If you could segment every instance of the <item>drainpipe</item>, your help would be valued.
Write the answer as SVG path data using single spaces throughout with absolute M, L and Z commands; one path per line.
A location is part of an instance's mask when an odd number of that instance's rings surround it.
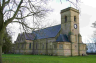
M 34 54 L 34 39 L 33 42 L 33 50 L 32 54 Z
M 71 43 L 71 57 L 72 55 L 72 41 Z
M 71 57 L 72 55 L 72 45 L 73 41 L 72 43 L 71 39 L 72 38 L 70 34 L 70 40 L 69 40 L 71 44 Z
M 80 46 L 79 39 L 80 41 L 79 36 L 78 34 L 78 36 L 78 54 L 80 57 Z

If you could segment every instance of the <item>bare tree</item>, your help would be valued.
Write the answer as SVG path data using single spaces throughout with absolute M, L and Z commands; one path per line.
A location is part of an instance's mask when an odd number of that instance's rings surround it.
M 2 63 L 2 47 L 4 34 L 5 28 L 9 25 L 7 24 L 13 23 L 17 23 L 21 24 L 24 30 L 27 31 L 29 28 L 33 30 L 36 28 L 30 28 L 32 27 L 28 26 L 28 21 L 25 20 L 29 18 L 27 17 L 33 18 L 34 15 L 34 19 L 29 21 L 33 21 L 31 22 L 37 24 L 37 26 L 40 25 L 36 22 L 40 21 L 40 19 L 44 17 L 49 10 L 46 8 L 46 4 L 49 3 L 45 0 L 0 0 L 0 63 Z
M 96 28 L 96 20 L 94 23 L 93 22 L 91 27 L 93 28 Z M 95 38 L 96 36 L 96 29 L 94 32 L 93 30 L 93 34 L 92 37 Z
M 34 25 L 37 25 L 38 27 L 39 24 L 38 23 L 41 19 L 42 18 L 44 17 L 49 10 L 46 8 L 46 4 L 49 3 L 47 1 L 49 0 L 0 0 L 0 63 L 2 63 L 2 47 L 4 34 L 5 28 L 9 25 L 7 24 L 13 23 L 17 23 L 21 24 L 21 25 L 26 32 L 29 28 L 33 30 L 37 28 L 36 27 L 36 26 L 35 27 L 35 28 L 30 28 L 29 24 L 28 26 L 28 21 L 25 20 L 29 18 L 27 17 L 29 17 L 33 18 L 32 23 L 34 23 Z M 77 3 L 79 0 L 76 0 Z M 68 0 L 70 3 L 72 2 Z
M 89 53 L 94 53 L 92 52 L 96 53 L 96 30 L 94 31 L 93 32 L 93 33 L 89 39 L 91 41 L 87 41 L 87 46 L 89 50 L 88 49 Z M 96 28 L 96 20 L 94 23 L 93 22 L 91 27 L 93 28 Z

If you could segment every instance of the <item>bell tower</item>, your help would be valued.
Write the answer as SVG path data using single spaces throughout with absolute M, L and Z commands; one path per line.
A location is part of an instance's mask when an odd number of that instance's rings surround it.
M 83 45 L 82 40 L 81 36 L 79 32 L 79 10 L 75 9 L 71 7 L 70 7 L 62 10 L 61 11 L 61 34 L 66 34 L 68 36 L 69 40 L 71 43 L 71 55 L 73 56 L 83 54 L 81 53 L 80 52 L 81 42 L 83 46 L 84 44 Z M 84 45 L 84 47 L 85 47 L 85 46 Z M 82 48 L 82 50 L 83 50 L 83 49 Z
M 70 35 L 70 34 L 74 35 L 78 35 L 79 33 L 79 10 L 75 9 L 71 7 L 61 10 L 61 31 L 62 29 L 61 34 L 65 34 Z

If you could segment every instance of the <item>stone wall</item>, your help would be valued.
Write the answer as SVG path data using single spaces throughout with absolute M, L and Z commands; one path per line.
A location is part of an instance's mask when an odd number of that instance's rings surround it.
M 20 54 L 32 54 L 32 51 L 33 47 L 29 48 L 29 44 L 31 43 L 31 47 L 33 45 L 33 41 L 29 40 L 25 40 L 24 42 L 18 43 L 19 42 L 16 43 L 14 49 L 15 47 L 15 52 L 13 53 Z
M 82 43 L 79 43 L 80 50 L 78 50 L 78 43 L 72 42 L 74 43 L 68 42 L 55 42 L 55 38 L 50 38 L 48 39 L 44 39 L 34 40 L 34 46 L 33 45 L 33 41 L 26 40 L 26 44 L 24 48 L 22 50 L 22 44 L 24 43 L 19 44 L 20 46 L 18 50 L 18 44 L 15 45 L 16 46 L 17 45 L 17 49 L 15 49 L 15 53 L 19 54 L 17 53 L 22 54 L 34 54 L 32 53 L 37 54 L 42 54 L 46 55 L 45 54 L 50 55 L 54 55 L 58 56 L 56 55 L 61 56 L 73 56 L 82 55 L 82 54 L 86 55 L 86 45 Z M 29 48 L 29 44 L 31 43 L 31 48 Z M 33 49 L 34 48 L 34 51 Z

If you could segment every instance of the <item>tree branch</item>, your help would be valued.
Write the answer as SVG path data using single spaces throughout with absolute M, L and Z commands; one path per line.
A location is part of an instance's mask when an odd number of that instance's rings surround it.
M 21 8 L 25 8 L 29 10 L 31 12 L 30 10 L 31 9 L 26 6 L 21 6 Z
M 11 22 L 19 23 L 30 29 L 38 29 L 36 28 L 32 28 L 28 26 L 26 26 L 28 25 L 22 22 L 17 21 L 13 21 Z
M 23 0 L 21 0 L 17 8 L 17 9 L 14 14 L 13 17 L 5 21 L 5 26 L 6 26 L 10 23 L 11 23 L 13 19 L 14 19 L 18 12 L 22 3 L 23 3 Z
M 19 18 L 17 17 L 14 19 L 21 19 L 34 15 L 38 15 L 36 14 L 43 12 L 41 11 L 45 11 L 46 10 L 41 10 L 37 12 L 32 12 L 23 17 Z
M 6 5 L 7 4 L 11 1 L 9 0 L 5 2 L 5 0 L 3 0 L 3 3 L 2 8 L 3 10 Z
M 12 9 L 8 10 L 7 10 L 3 13 L 5 14 L 7 12 L 11 11 L 16 12 Z
M 16 11 L 13 16 L 12 19 L 14 19 L 18 12 L 22 3 L 23 3 L 23 0 L 21 0 L 18 6 Z
M 33 15 L 30 15 L 30 12 L 29 14 L 23 17 L 19 18 L 17 17 L 14 19 L 21 19 L 25 18 L 29 16 L 31 16 Z

